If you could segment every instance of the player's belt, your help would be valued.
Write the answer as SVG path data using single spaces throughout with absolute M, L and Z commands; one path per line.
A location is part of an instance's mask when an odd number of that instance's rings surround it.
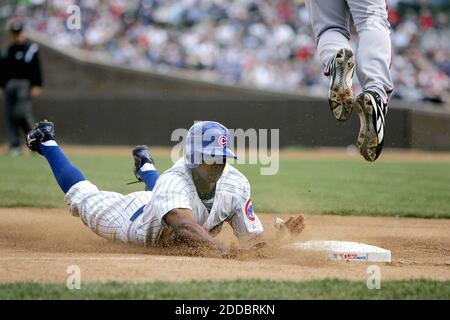
M 144 209 L 145 205 L 141 207 L 131 216 L 130 221 L 132 221 L 133 222 L 138 216 L 142 214 Z

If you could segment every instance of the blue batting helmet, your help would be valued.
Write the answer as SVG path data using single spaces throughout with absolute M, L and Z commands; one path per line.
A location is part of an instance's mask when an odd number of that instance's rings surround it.
M 185 144 L 185 152 L 184 157 L 186 166 L 192 169 L 198 167 L 202 162 L 211 163 L 223 163 L 224 158 L 232 158 L 237 159 L 237 156 L 231 151 L 230 146 L 232 143 L 228 128 L 219 123 L 212 121 L 201 121 L 194 124 L 188 131 Z

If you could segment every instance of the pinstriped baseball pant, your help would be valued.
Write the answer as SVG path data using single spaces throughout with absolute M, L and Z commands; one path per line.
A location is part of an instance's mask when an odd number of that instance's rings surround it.
M 114 240 L 121 240 L 128 243 L 128 231 L 132 222 L 130 219 L 134 213 L 149 202 L 152 196 L 152 192 L 146 191 L 135 192 L 125 195 L 115 192 L 101 191 L 94 185 L 88 181 L 84 180 L 73 185 L 65 195 L 65 200 L 70 209 L 72 215 L 81 217 L 82 221 L 94 232 L 104 238 Z

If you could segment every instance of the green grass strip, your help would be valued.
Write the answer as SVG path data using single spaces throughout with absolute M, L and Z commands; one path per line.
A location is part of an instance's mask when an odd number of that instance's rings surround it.
M 313 160 L 290 160 L 282 159 L 279 164 L 279 172 L 275 175 L 261 175 L 261 165 L 236 165 L 249 179 L 252 189 L 252 199 L 256 212 L 333 214 L 344 215 L 392 216 L 431 218 L 450 218 L 450 163 L 441 162 L 383 161 L 368 163 L 362 160 L 323 159 Z M 23 156 L 14 158 L 0 155 L 0 207 L 64 207 L 63 194 L 57 185 L 45 159 L 39 156 Z M 128 186 L 124 183 L 134 180 L 134 176 L 132 172 L 133 164 L 131 156 L 104 155 L 82 155 L 70 156 L 74 164 L 81 169 L 89 180 L 103 190 L 127 193 L 143 189 L 143 184 L 137 184 Z M 169 157 L 156 157 L 157 168 L 162 172 L 171 166 Z
M 63 284 L 14 283 L 8 284 L 0 284 L 0 299 L 188 299 L 276 299 L 287 300 L 310 299 L 423 299 L 450 299 L 450 281 L 442 282 L 438 281 L 424 280 L 381 281 L 381 289 L 369 290 L 366 283 L 362 281 L 330 280 L 320 280 L 293 282 L 289 281 L 249 280 L 240 280 L 238 281 L 200 281 L 178 282 L 124 283 L 113 282 L 101 284 L 93 283 L 81 284 L 81 289 L 70 290 Z

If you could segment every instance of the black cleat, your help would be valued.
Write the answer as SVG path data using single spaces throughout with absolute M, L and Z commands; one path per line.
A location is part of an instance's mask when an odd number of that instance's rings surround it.
M 354 100 L 352 88 L 352 81 L 355 65 L 355 58 L 352 51 L 345 49 L 340 49 L 333 60 L 330 72 L 330 76 L 329 101 L 330 107 L 336 119 L 340 121 L 347 121 L 352 113 L 354 106 Z
M 46 120 L 42 122 L 36 123 L 36 125 L 26 136 L 26 144 L 29 149 L 42 155 L 43 154 L 40 148 L 40 143 L 45 142 L 51 140 L 55 140 L 54 129 L 54 124 Z
M 138 170 L 146 163 L 154 164 L 154 161 L 149 152 L 149 148 L 148 147 L 144 145 L 140 145 L 133 149 L 132 153 L 134 160 L 134 162 L 135 166 L 133 171 L 136 177 L 139 181 L 142 181 L 138 173 Z
M 382 150 L 384 143 L 385 119 L 387 111 L 387 107 L 383 102 L 378 93 L 370 91 L 366 91 L 361 93 L 356 100 L 355 106 L 360 118 L 360 129 L 356 145 L 363 157 L 368 161 L 373 162 L 378 158 Z

